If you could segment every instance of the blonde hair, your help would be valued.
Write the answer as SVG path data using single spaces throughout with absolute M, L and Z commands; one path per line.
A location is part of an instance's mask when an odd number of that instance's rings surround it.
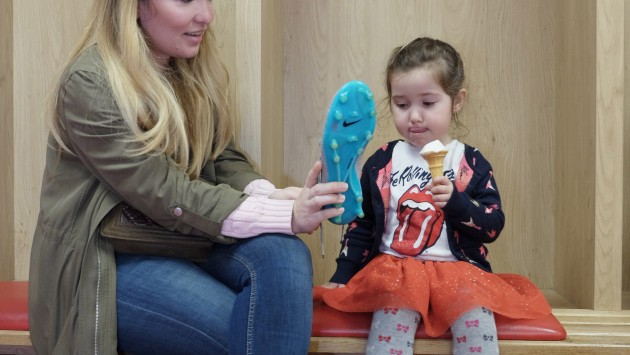
M 113 94 L 121 114 L 133 133 L 132 141 L 141 142 L 143 147 L 133 154 L 166 154 L 193 179 L 199 177 L 203 165 L 209 160 L 214 160 L 234 138 L 234 125 L 230 111 L 228 89 L 229 76 L 219 57 L 214 33 L 211 26 L 205 33 L 197 56 L 189 59 L 176 58 L 171 60 L 167 69 L 159 68 L 152 55 L 144 34 L 137 22 L 138 1 L 120 0 L 97 0 L 92 9 L 91 20 L 65 66 L 66 68 L 89 47 L 96 44 L 104 63 Z M 64 150 L 71 151 L 63 144 L 60 134 L 56 105 L 61 83 L 58 83 L 52 99 L 53 108 L 51 133 Z

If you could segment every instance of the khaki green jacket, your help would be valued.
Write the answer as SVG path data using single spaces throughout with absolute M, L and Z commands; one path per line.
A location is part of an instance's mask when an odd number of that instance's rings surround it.
M 62 139 L 74 154 L 60 153 L 54 140 L 50 138 L 41 193 L 40 210 L 32 247 L 30 268 L 29 317 L 32 342 L 38 354 L 116 354 L 116 271 L 114 253 L 110 244 L 98 237 L 98 226 L 108 211 L 120 201 L 125 200 L 166 228 L 184 233 L 206 236 L 215 240 L 231 241 L 220 235 L 222 222 L 247 196 L 241 191 L 250 181 L 262 178 L 253 168 L 244 155 L 231 145 L 217 159 L 206 164 L 200 180 L 192 181 L 164 155 L 135 157 L 131 153 L 137 145 L 120 139 L 129 134 L 114 100 L 96 47 L 92 47 L 76 60 L 63 77 L 58 106 L 62 129 Z M 178 217 L 172 213 L 179 206 L 184 212 Z

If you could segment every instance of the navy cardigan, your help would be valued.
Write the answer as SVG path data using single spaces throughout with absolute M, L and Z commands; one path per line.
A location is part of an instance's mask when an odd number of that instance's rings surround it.
M 492 242 L 498 237 L 504 225 L 505 218 L 501 206 L 500 196 L 494 178 L 491 166 L 478 150 L 465 144 L 465 151 L 457 176 L 450 177 L 455 185 L 452 196 L 443 208 L 449 245 L 452 253 L 459 260 L 469 262 L 491 273 L 490 263 L 486 260 L 488 251 L 484 244 Z M 393 148 L 401 140 L 395 140 L 384 145 L 367 160 L 362 169 L 361 184 L 364 199 L 362 205 L 365 217 L 356 219 L 348 225 L 346 232 L 341 242 L 341 251 L 337 259 L 337 270 L 329 281 L 344 284 L 378 254 L 385 223 L 385 203 L 389 203 L 389 196 L 382 196 L 382 187 L 389 183 Z

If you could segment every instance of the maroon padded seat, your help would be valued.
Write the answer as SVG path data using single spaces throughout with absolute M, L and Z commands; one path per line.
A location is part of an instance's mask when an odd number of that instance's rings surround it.
M 350 337 L 367 338 L 371 323 L 372 313 L 347 313 L 336 310 L 320 303 L 316 303 L 314 307 L 312 337 Z M 518 320 L 510 319 L 495 315 L 498 337 L 501 340 L 566 340 L 566 332 L 564 328 L 554 315 L 550 314 L 546 317 L 534 320 L 522 319 Z M 431 339 L 420 325 L 415 335 L 416 339 Z M 447 331 L 438 338 L 451 339 L 451 333 Z
M 29 329 L 28 314 L 28 281 L 5 281 L 0 283 L 0 330 L 11 330 L 28 331 Z
M 347 313 L 338 311 L 320 303 L 315 303 L 314 308 L 312 336 L 317 337 L 350 337 L 367 338 L 369 332 L 371 320 L 371 313 Z M 498 338 L 502 340 L 564 340 L 567 332 L 557 318 L 551 314 L 549 316 L 535 320 L 517 320 L 509 319 L 496 315 Z M 29 330 L 28 313 L 28 281 L 9 281 L 0 283 L 0 330 L 16 330 L 25 331 Z M 430 338 L 425 332 L 421 325 L 416 333 L 416 339 L 426 339 Z M 451 335 L 448 331 L 439 338 L 450 339 Z

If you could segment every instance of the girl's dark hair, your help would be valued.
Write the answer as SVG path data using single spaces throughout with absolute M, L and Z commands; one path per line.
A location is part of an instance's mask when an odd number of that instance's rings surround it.
M 452 46 L 445 42 L 436 39 L 425 37 L 419 37 L 403 46 L 394 49 L 388 61 L 386 72 L 387 107 L 391 109 L 391 80 L 394 75 L 407 72 L 414 69 L 423 68 L 431 69 L 434 74 L 436 80 L 447 94 L 454 100 L 456 96 L 463 87 L 465 78 L 463 63 L 459 54 Z M 462 126 L 458 119 L 456 114 L 453 114 L 453 122 L 457 128 Z

